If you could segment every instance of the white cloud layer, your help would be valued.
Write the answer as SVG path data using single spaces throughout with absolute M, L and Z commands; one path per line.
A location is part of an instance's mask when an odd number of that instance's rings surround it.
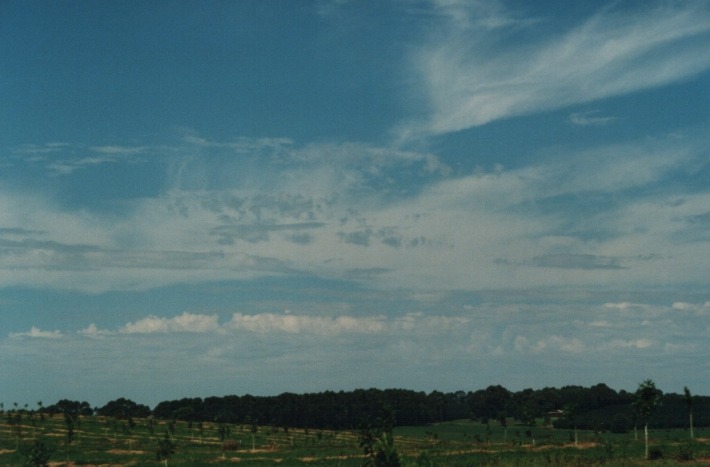
M 112 290 L 141 290 L 174 284 L 302 274 L 361 282 L 377 287 L 400 287 L 422 291 L 516 287 L 634 284 L 664 283 L 671 275 L 676 282 L 694 282 L 710 259 L 699 246 L 710 239 L 703 226 L 710 195 L 706 189 L 660 188 L 666 178 L 701 164 L 706 136 L 688 133 L 561 153 L 551 151 L 525 167 L 455 175 L 433 155 L 348 144 L 298 147 L 280 142 L 240 141 L 236 150 L 252 151 L 234 163 L 232 144 L 202 143 L 218 151 L 209 159 L 171 158 L 172 187 L 159 196 L 132 200 L 119 216 L 65 208 L 44 196 L 0 189 L 0 266 L 0 286 L 36 286 L 97 292 Z M 245 158 L 269 157 L 268 175 L 259 165 L 245 164 Z M 160 322 L 135 323 L 136 327 L 180 325 Z M 251 180 L 263 180 L 260 186 L 249 186 Z M 195 149 L 192 142 L 187 147 L 170 151 Z M 224 173 L 237 174 L 225 180 Z
M 124 395 L 153 404 L 157 393 L 169 397 L 164 390 L 155 391 L 149 378 L 139 388 L 129 383 L 135 376 L 160 374 L 160 385 L 180 388 L 174 397 L 183 397 L 189 388 L 200 388 L 204 378 L 209 377 L 211 391 L 224 394 L 233 391 L 234 377 L 239 381 L 239 391 L 271 394 L 272 375 L 279 375 L 282 389 L 301 391 L 380 385 L 417 388 L 417 374 L 435 369 L 448 377 L 446 384 L 438 379 L 425 389 L 471 389 L 470 373 L 476 374 L 489 364 L 509 368 L 527 368 L 521 383 L 530 386 L 595 383 L 587 365 L 560 375 L 557 365 L 573 365 L 580 358 L 590 362 L 613 360 L 622 373 L 609 373 L 605 382 L 616 387 L 634 387 L 646 362 L 671 359 L 679 370 L 707 353 L 708 309 L 704 303 L 680 301 L 663 305 L 639 303 L 612 302 L 596 305 L 468 305 L 455 310 L 444 300 L 439 305 L 441 313 L 408 312 L 385 315 L 342 314 L 338 316 L 289 312 L 235 313 L 221 320 L 215 315 L 187 312 L 171 317 L 148 316 L 114 329 L 103 329 L 93 324 L 81 330 L 43 331 L 36 327 L 0 340 L 0 364 L 9 371 L 29 359 L 41 358 L 48 367 L 44 378 L 53 379 L 52 362 L 84 354 L 75 364 L 83 385 L 91 386 L 100 381 Z M 672 386 L 675 378 L 687 376 L 667 367 L 659 379 L 659 384 Z M 679 319 L 678 310 L 703 310 L 703 314 L 691 312 Z M 76 398 L 86 389 L 76 388 Z M 120 349 L 121 358 L 116 359 L 116 349 Z M 253 374 L 265 375 L 255 381 Z

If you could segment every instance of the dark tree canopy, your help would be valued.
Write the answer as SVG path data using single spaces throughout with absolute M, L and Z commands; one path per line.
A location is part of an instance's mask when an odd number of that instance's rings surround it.
M 70 401 L 72 400 L 62 399 L 56 403 L 42 409 L 42 411 L 52 414 L 63 414 L 71 416 L 88 416 L 93 414 L 93 410 L 88 402 Z
M 139 418 L 144 418 L 150 415 L 151 411 L 149 407 L 135 402 L 129 399 L 124 398 L 120 398 L 109 402 L 97 411 L 99 415 L 112 417 L 120 419 Z
M 393 423 L 397 425 L 422 425 L 466 418 L 504 423 L 535 424 L 543 420 L 559 428 L 593 429 L 603 431 L 624 431 L 639 425 L 643 421 L 638 410 L 638 394 L 615 390 L 602 383 L 590 387 L 566 386 L 561 388 L 525 389 L 513 392 L 499 385 L 493 385 L 476 391 L 447 393 L 439 391 L 426 392 L 401 389 L 362 389 L 299 394 L 286 392 L 276 396 L 231 395 L 181 399 L 161 402 L 151 411 L 149 407 L 124 398 L 115 399 L 97 410 L 98 415 L 120 418 L 141 418 L 152 415 L 158 419 L 265 425 L 295 428 L 356 429 L 369 420 L 377 419 L 381 407 L 386 406 L 391 410 Z M 686 428 L 689 422 L 687 400 L 682 394 L 664 394 L 654 388 L 661 402 L 647 418 L 650 427 Z M 694 426 L 710 426 L 710 397 L 692 396 Z M 93 414 L 88 403 L 63 400 L 42 410 L 51 413 L 77 413 L 83 416 Z

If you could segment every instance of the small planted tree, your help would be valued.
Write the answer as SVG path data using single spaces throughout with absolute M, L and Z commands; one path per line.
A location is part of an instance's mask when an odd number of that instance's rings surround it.
M 199 421 L 197 425 L 200 438 L 200 444 L 203 444 L 203 439 L 204 425 L 202 421 Z
M 156 456 L 158 461 L 163 460 L 165 467 L 167 467 L 169 460 L 175 452 L 175 445 L 172 439 L 167 430 L 166 430 L 163 438 L 158 441 L 158 446 L 156 452 Z
M 649 419 L 660 402 L 662 392 L 656 388 L 655 384 L 652 380 L 648 379 L 640 383 L 635 395 L 635 406 L 644 423 L 645 458 L 649 460 L 648 426 Z
M 135 426 L 135 422 L 131 423 L 133 419 L 129 419 L 129 422 L 125 422 L 121 424 L 122 433 L 126 439 L 128 443 L 128 449 L 130 453 L 132 450 L 132 438 L 133 430 Z
M 67 444 L 71 444 L 74 438 L 75 433 L 74 432 L 76 419 L 75 415 L 67 412 L 64 413 L 64 418 L 66 429 L 66 438 Z
M 503 427 L 504 431 L 504 441 L 507 441 L 507 428 L 508 426 L 506 414 L 502 412 L 498 414 L 498 418 L 499 424 Z
M 226 442 L 231 433 L 231 429 L 227 423 L 220 423 L 218 426 L 218 435 L 222 445 L 223 459 L 226 458 L 226 451 L 227 447 Z
M 249 415 L 247 415 L 245 419 L 245 423 L 249 425 L 251 427 L 249 429 L 251 433 L 252 443 L 252 451 L 255 450 L 255 436 L 258 431 L 258 428 L 257 421 L 254 419 Z
M 42 439 L 37 439 L 32 447 L 26 453 L 26 466 L 43 467 L 47 466 L 53 451 Z
M 174 441 L 174 438 L 176 426 L 176 419 L 175 421 L 174 419 L 167 423 L 167 433 L 169 434 L 171 441 L 175 442 Z
M 146 422 L 147 424 L 148 431 L 151 436 L 156 436 L 155 429 L 157 423 L 154 417 L 152 415 L 148 417 Z
M 575 446 L 578 445 L 578 433 L 576 419 L 577 412 L 577 408 L 575 404 L 567 404 L 563 410 L 564 414 L 567 419 L 571 424 L 573 428 L 574 438 L 574 442 Z
M 20 441 L 23 436 L 22 425 L 23 422 L 22 417 L 22 412 L 15 407 L 12 414 L 8 418 L 9 423 L 12 425 L 15 436 L 16 442 L 16 450 L 19 450 Z
M 688 410 L 689 418 L 689 422 L 690 438 L 693 439 L 694 437 L 693 419 L 693 415 L 692 404 L 693 406 L 692 396 L 687 386 L 684 389 L 684 399 Z
M 386 406 L 380 407 L 381 416 L 374 421 L 367 422 L 361 426 L 359 442 L 365 456 L 363 460 L 363 466 L 372 467 L 398 467 L 401 465 L 399 457 L 394 445 L 393 433 L 394 421 L 394 414 L 390 408 Z
M 376 442 L 373 447 L 375 455 L 374 456 L 374 465 L 378 467 L 398 467 L 401 465 L 398 453 L 394 445 L 393 435 L 391 431 L 382 434 L 380 438 Z

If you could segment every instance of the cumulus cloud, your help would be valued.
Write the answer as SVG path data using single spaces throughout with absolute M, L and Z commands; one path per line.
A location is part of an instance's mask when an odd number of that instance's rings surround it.
M 77 333 L 84 336 L 91 337 L 95 337 L 106 336 L 110 335 L 115 334 L 114 332 L 109 330 L 99 329 L 95 323 L 91 323 L 90 325 L 83 329 L 78 331 Z
M 203 333 L 217 330 L 219 326 L 217 315 L 203 315 L 184 312 L 183 314 L 172 318 L 168 318 L 153 316 L 149 316 L 133 323 L 128 323 L 118 331 L 121 333 L 128 334 L 145 334 L 175 332 L 188 332 Z

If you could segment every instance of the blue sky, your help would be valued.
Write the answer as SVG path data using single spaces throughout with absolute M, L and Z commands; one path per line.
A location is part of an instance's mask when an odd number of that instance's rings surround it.
M 399 387 L 421 390 L 472 390 L 498 383 L 511 389 L 599 383 L 630 390 L 649 377 L 665 390 L 708 394 L 710 227 L 710 6 L 707 2 L 403 1 L 385 2 L 313 1 L 196 2 L 4 2 L 0 8 L 0 372 L 0 401 L 21 403 L 69 398 L 100 404 L 122 396 L 149 404 L 177 397 Z

